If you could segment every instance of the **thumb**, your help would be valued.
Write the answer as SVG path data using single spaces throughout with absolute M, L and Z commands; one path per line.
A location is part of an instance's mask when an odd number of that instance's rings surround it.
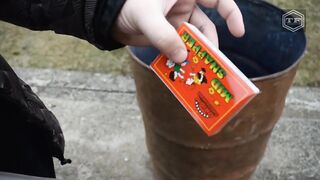
M 186 59 L 187 55 L 187 51 L 185 46 L 183 42 L 180 38 L 177 32 L 173 26 L 167 21 L 163 14 L 158 13 L 154 14 L 154 11 L 153 13 L 148 16 L 149 17 L 139 18 L 139 20 L 138 25 L 140 30 L 147 38 L 151 43 L 151 44 L 157 48 L 163 53 L 170 59 L 177 63 L 181 63 Z

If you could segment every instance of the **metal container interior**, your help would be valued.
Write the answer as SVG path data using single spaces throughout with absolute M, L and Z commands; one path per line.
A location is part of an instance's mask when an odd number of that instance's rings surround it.
M 217 12 L 218 11 L 212 9 L 202 8 L 209 18 L 213 21 L 217 28 L 220 48 L 231 61 L 248 77 L 253 81 L 273 77 L 281 74 L 295 65 L 300 59 L 306 47 L 306 39 L 304 31 L 302 29 L 296 32 L 290 32 L 282 27 L 282 16 L 285 12 L 268 3 L 257 0 L 250 0 L 250 3 L 247 3 L 248 0 L 238 0 L 237 3 L 242 12 L 246 31 L 245 35 L 241 38 L 235 38 L 229 32 L 225 22 Z M 132 56 L 136 56 L 135 60 L 137 60 L 147 67 L 151 64 L 152 60 L 159 54 L 158 50 L 152 47 L 131 47 L 128 48 Z
M 132 68 L 136 85 L 138 102 L 142 113 L 146 132 L 146 142 L 154 165 L 157 178 L 165 180 L 175 180 L 182 179 L 187 180 L 210 179 L 230 179 L 245 180 L 249 179 L 263 156 L 269 138 L 273 128 L 280 117 L 285 103 L 285 99 L 306 46 L 306 38 L 303 30 L 292 33 L 283 29 L 281 22 L 283 11 L 278 8 L 263 1 L 251 0 L 238 0 L 237 3 L 243 13 L 246 31 L 245 36 L 239 39 L 232 36 L 229 32 L 224 21 L 215 10 L 204 9 L 205 13 L 210 17 L 217 27 L 220 48 L 238 68 L 252 80 L 262 92 L 257 96 L 244 108 L 216 135 L 209 137 L 198 127 L 192 118 L 160 80 L 148 67 L 151 62 L 159 53 L 156 49 L 149 47 L 129 47 L 129 53 L 133 59 Z

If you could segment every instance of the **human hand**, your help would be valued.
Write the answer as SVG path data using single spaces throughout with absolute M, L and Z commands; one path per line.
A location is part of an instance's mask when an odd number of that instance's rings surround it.
M 187 52 L 186 48 L 175 29 L 179 27 L 184 22 L 188 22 L 194 25 L 210 40 L 218 47 L 218 38 L 215 26 L 202 10 L 197 5 L 197 3 L 209 8 L 217 8 L 218 12 L 226 21 L 229 29 L 232 34 L 237 37 L 243 36 L 245 32 L 242 15 L 234 0 L 127 0 L 124 5 L 116 21 L 113 31 L 113 35 L 114 39 L 124 44 L 139 46 L 153 45 L 166 55 L 170 59 L 177 63 L 183 62 L 187 56 Z

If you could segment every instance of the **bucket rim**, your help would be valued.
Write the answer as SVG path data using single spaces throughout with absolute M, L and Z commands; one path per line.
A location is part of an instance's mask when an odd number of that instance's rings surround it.
M 267 75 L 250 78 L 249 79 L 253 82 L 255 82 L 269 79 L 273 79 L 283 75 L 290 71 L 297 66 L 301 62 L 304 57 L 306 53 L 306 50 L 308 46 L 308 40 L 306 36 L 305 29 L 304 27 L 302 30 L 302 34 L 305 44 L 303 49 L 302 50 L 303 53 L 301 53 L 295 62 L 283 70 L 273 73 Z M 149 65 L 146 64 L 135 55 L 132 51 L 130 47 L 139 47 L 137 46 L 127 46 L 125 47 L 131 58 L 144 67 L 152 71 Z M 248 0 L 249 3 L 262 3 L 272 8 L 282 12 L 284 13 L 285 11 L 279 7 L 269 2 L 257 0 Z
M 306 53 L 306 45 L 305 48 L 304 47 L 303 52 L 295 62 L 285 69 L 281 71 L 274 73 L 262 76 L 255 77 L 251 78 L 248 78 L 253 82 L 255 82 L 270 79 L 276 78 L 285 74 L 290 71 L 294 68 L 301 62 L 304 57 Z M 126 46 L 125 48 L 126 50 L 129 54 L 131 58 L 139 64 L 143 66 L 145 68 L 151 71 L 153 70 L 146 64 L 142 61 L 134 54 L 130 48 L 132 46 Z

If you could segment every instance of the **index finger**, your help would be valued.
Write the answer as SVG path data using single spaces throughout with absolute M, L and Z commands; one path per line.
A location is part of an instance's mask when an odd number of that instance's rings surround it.
M 220 15 L 226 20 L 228 27 L 229 30 L 234 36 L 239 37 L 243 36 L 245 32 L 244 24 L 243 22 L 243 18 L 241 12 L 236 3 L 232 0 L 198 0 L 199 3 L 207 7 L 211 7 L 212 8 L 216 7 Z

